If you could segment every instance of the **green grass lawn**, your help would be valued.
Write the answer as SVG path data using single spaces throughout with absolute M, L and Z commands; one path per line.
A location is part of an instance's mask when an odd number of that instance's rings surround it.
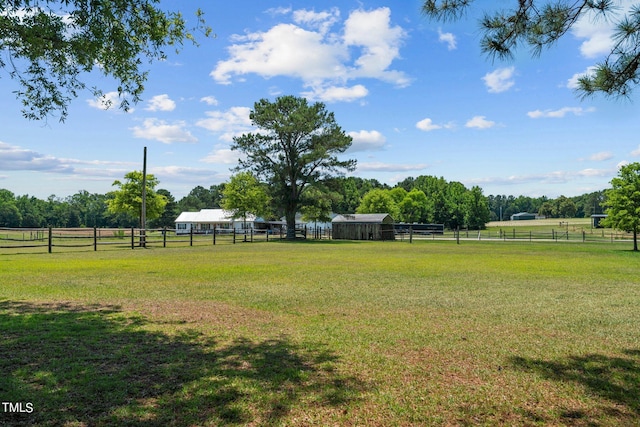
M 391 242 L 264 242 L 253 244 L 45 254 L 0 255 L 0 401 L 32 403 L 33 412 L 0 412 L 0 425 L 79 426 L 286 425 L 640 425 L 640 257 L 621 244 L 602 244 L 451 241 Z

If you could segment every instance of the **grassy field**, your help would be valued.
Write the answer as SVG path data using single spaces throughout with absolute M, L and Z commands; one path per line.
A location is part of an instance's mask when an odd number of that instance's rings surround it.
M 263 242 L 254 244 L 72 253 L 0 255 L 0 402 L 23 403 L 24 412 L 0 411 L 0 425 L 80 426 L 311 425 L 405 426 L 411 425 L 570 425 L 585 426 L 640 425 L 640 257 L 623 244 L 596 244 L 450 241 L 392 242 L 320 242 Z

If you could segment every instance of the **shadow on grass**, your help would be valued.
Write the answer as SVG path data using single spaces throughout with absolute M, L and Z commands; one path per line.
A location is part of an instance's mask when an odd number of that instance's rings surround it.
M 364 244 L 374 241 L 362 240 L 353 240 L 331 239 L 317 239 L 307 238 L 309 239 L 299 238 L 290 240 L 285 238 L 279 239 L 274 238 L 269 240 L 269 242 L 277 243 L 290 244 L 322 245 L 334 245 L 357 244 Z
M 593 408 L 590 413 L 580 410 L 573 410 L 569 408 L 559 415 L 571 424 L 577 424 L 581 422 L 589 422 L 589 418 L 608 418 L 625 425 L 636 425 L 640 416 L 640 350 L 624 350 L 621 356 L 616 357 L 597 354 L 592 354 L 584 356 L 572 356 L 556 361 L 548 361 L 516 357 L 511 360 L 515 368 L 535 373 L 550 380 L 581 385 L 591 394 L 604 399 L 600 408 Z
M 339 413 L 364 390 L 363 384 L 353 378 L 343 376 L 334 370 L 336 356 L 318 346 L 314 349 L 302 348 L 283 338 L 258 342 L 242 339 L 222 344 L 193 331 L 172 335 L 144 330 L 152 321 L 121 312 L 117 306 L 80 306 L 60 304 L 48 305 L 0 301 L 0 401 L 12 403 L 12 407 L 0 407 L 0 425 L 113 425 L 144 426 L 245 424 L 255 422 L 263 425 L 280 423 L 296 408 L 320 408 L 316 413 Z

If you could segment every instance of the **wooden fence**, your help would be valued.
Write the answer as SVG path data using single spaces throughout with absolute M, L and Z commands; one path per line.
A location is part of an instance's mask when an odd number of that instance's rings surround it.
M 13 253 L 17 251 L 34 252 L 47 252 L 77 250 L 135 249 L 137 248 L 195 246 L 251 243 L 286 238 L 283 232 L 277 233 L 267 230 L 260 230 L 212 229 L 205 233 L 188 233 L 178 234 L 175 229 L 144 229 L 134 228 L 126 229 L 92 228 L 0 228 L 0 253 Z M 330 238 L 330 233 L 311 229 L 303 228 L 295 231 L 298 238 L 312 238 L 317 239 Z
M 633 239 L 633 234 L 624 232 L 600 229 L 594 229 L 589 231 L 583 230 L 577 230 L 571 231 L 564 229 L 542 231 L 520 230 L 513 228 L 514 229 L 484 230 L 450 230 L 440 233 L 434 233 L 408 230 L 398 234 L 397 239 L 401 241 L 426 240 L 452 240 L 507 241 L 527 241 L 531 242 L 540 241 L 549 241 L 562 242 L 566 241 L 575 242 L 594 242 L 605 243 L 628 242 Z
M 172 229 L 141 229 L 137 228 L 123 229 L 87 228 L 70 228 L 16 229 L 0 228 L 0 249 L 4 252 L 14 252 L 18 250 L 26 250 L 34 252 L 46 252 L 78 250 L 129 249 L 157 247 L 231 244 L 267 240 L 271 237 L 266 233 L 259 233 L 252 230 L 241 231 L 235 230 L 224 231 L 218 230 L 209 234 L 178 234 Z
M 122 229 L 88 228 L 0 228 L 0 254 L 23 252 L 55 252 L 59 251 L 82 250 L 133 249 L 159 247 L 181 247 L 262 242 L 286 238 L 284 232 L 276 233 L 265 230 L 211 230 L 206 234 L 189 233 L 185 234 L 177 234 L 175 229 L 149 229 L 143 230 L 138 228 Z M 564 229 L 545 231 L 527 231 L 514 229 L 507 229 L 474 231 L 470 230 L 448 231 L 435 233 L 420 231 L 408 230 L 396 233 L 396 240 L 411 243 L 415 240 L 446 240 L 459 242 L 463 240 L 494 241 L 517 241 L 594 242 L 605 243 L 630 242 L 634 235 L 627 233 L 596 229 L 589 231 L 581 230 L 571 231 Z M 298 238 L 321 239 L 332 239 L 331 229 L 321 229 L 303 228 L 295 231 Z

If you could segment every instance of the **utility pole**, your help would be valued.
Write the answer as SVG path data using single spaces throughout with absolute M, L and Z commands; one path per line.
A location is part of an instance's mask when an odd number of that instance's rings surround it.
M 142 189 L 142 196 L 141 219 L 140 244 L 141 247 L 146 247 L 146 181 L 147 171 L 146 173 L 147 165 L 147 147 L 144 147 L 143 158 L 143 166 Z

